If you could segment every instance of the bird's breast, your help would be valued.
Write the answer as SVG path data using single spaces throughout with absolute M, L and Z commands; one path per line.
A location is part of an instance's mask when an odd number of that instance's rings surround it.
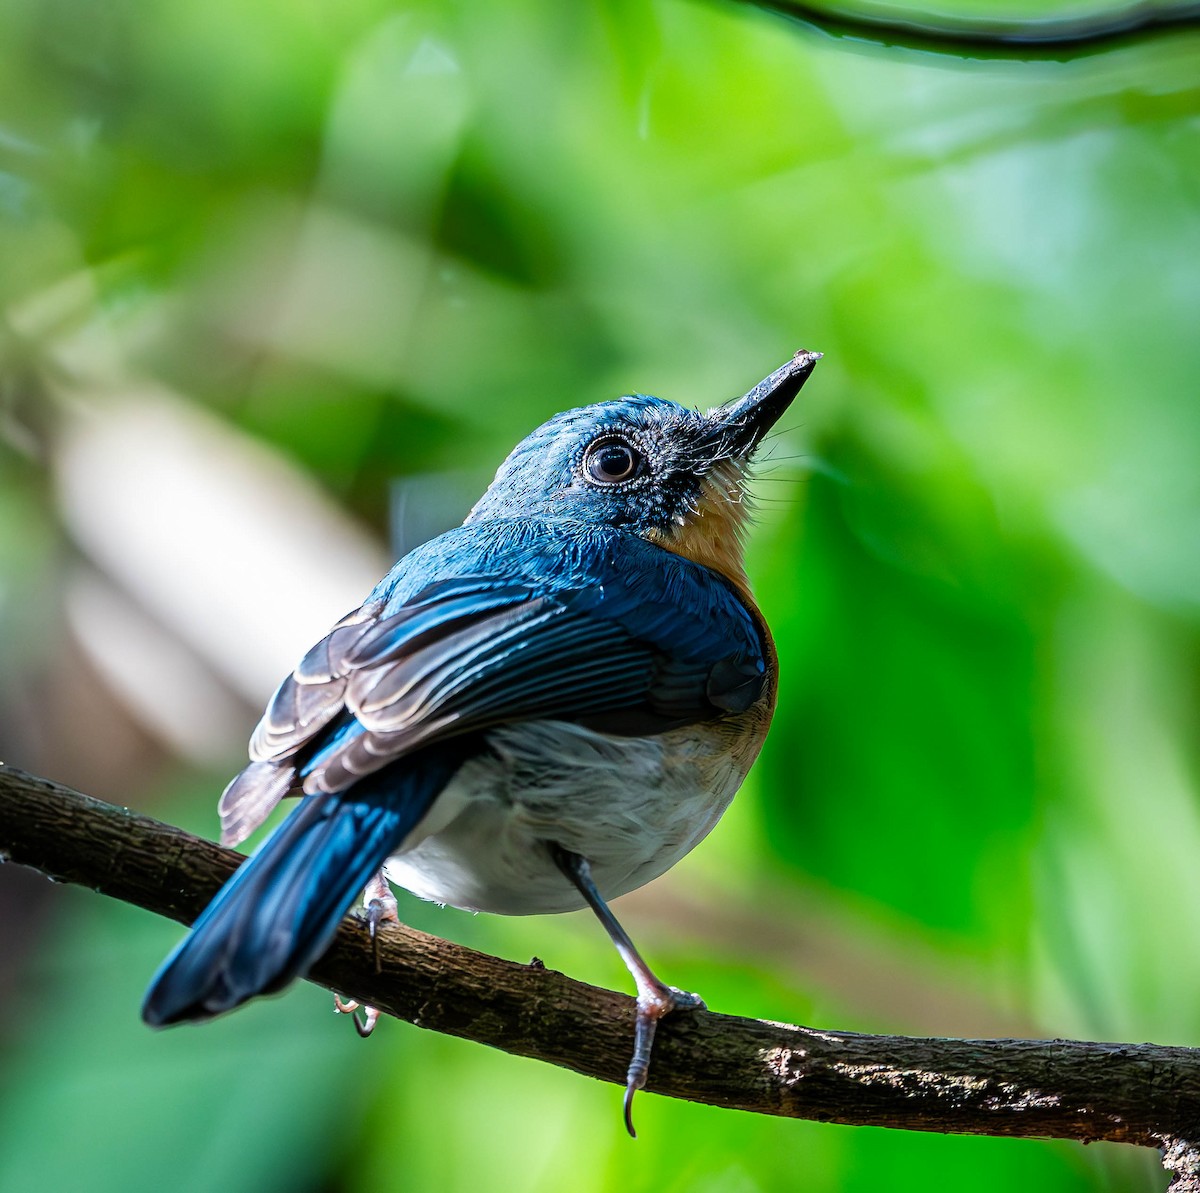
M 707 835 L 728 806 L 759 751 L 770 720 L 771 702 L 766 698 L 742 714 L 645 737 L 617 737 L 565 722 L 539 721 L 502 727 L 487 733 L 485 750 L 465 764 L 385 869 L 390 878 L 423 898 L 467 909 L 517 915 L 570 911 L 585 904 L 551 859 L 545 844 L 552 842 L 588 858 L 600 893 L 608 900 L 639 887 L 668 870 Z

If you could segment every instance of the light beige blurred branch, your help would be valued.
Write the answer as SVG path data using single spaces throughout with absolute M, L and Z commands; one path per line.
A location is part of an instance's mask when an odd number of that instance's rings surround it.
M 1161 1150 L 1175 1193 L 1200 1193 L 1200 1050 L 1156 1045 L 1023 1040 L 968 1040 L 860 1035 L 722 1015 L 707 1010 L 673 1015 L 661 1026 L 648 1088 L 660 1094 L 754 1112 L 829 1122 L 972 1134 L 1122 1142 Z M 409 1022 L 623 1085 L 632 1035 L 634 1001 L 543 968 L 501 960 L 401 926 L 383 932 L 379 974 L 363 925 L 349 919 L 310 979 Z M 240 855 L 182 831 L 0 763 L 0 857 L 188 924 L 239 864 Z

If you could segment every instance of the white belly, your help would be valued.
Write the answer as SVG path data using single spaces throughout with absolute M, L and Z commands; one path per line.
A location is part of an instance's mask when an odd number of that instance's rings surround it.
M 466 909 L 519 915 L 570 911 L 585 905 L 580 895 L 551 859 L 545 843 L 552 842 L 589 859 L 597 886 L 606 900 L 642 886 L 674 865 L 710 831 L 730 803 L 752 759 L 739 750 L 733 757 L 709 727 L 690 727 L 647 738 L 614 737 L 562 722 L 535 722 L 505 727 L 487 734 L 491 752 L 467 762 L 385 868 L 387 877 L 423 898 Z

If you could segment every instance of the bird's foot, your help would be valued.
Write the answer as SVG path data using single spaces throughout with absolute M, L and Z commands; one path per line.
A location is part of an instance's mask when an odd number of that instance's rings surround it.
M 365 1039 L 372 1033 L 381 1014 L 380 1010 L 353 1000 L 344 1000 L 338 995 L 334 993 L 333 998 L 335 1012 L 341 1014 L 350 1014 L 356 1030 L 360 1037 Z M 356 1012 L 361 1011 L 362 1015 L 361 1019 Z
M 637 1138 L 632 1118 L 632 1107 L 634 1094 L 645 1087 L 658 1021 L 675 1010 L 700 1010 L 706 1007 L 699 995 L 656 983 L 639 982 L 634 1051 L 628 1068 L 623 1106 L 626 1129 L 631 1137 Z
M 379 948 L 378 928 L 381 923 L 388 922 L 399 923 L 398 902 L 384 874 L 381 870 L 372 879 L 364 891 L 364 914 L 373 948 L 375 972 L 380 973 L 382 969 Z
M 567 878 L 573 883 L 604 926 L 634 979 L 638 991 L 634 1052 L 628 1069 L 624 1099 L 624 1121 L 630 1136 L 636 1138 L 632 1117 L 633 1095 L 646 1084 L 653 1045 L 658 1021 L 673 1011 L 704 1009 L 704 1002 L 696 995 L 667 986 L 655 976 L 605 902 L 594 882 L 588 859 L 550 841 L 548 846 L 551 857 Z
M 362 911 L 358 913 L 366 922 L 373 948 L 375 972 L 380 973 L 382 969 L 379 947 L 379 925 L 384 922 L 399 923 L 398 903 L 382 870 L 373 877 L 364 890 Z M 353 1015 L 352 1021 L 360 1037 L 365 1038 L 372 1033 L 382 1013 L 378 1009 L 352 1000 L 344 1000 L 335 993 L 334 998 L 334 1012 Z

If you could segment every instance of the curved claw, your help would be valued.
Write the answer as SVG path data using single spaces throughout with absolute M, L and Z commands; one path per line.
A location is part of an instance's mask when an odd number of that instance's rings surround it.
M 632 1107 L 634 1095 L 637 1087 L 627 1083 L 625 1090 L 623 1104 L 624 1122 L 628 1133 L 631 1138 L 636 1139 L 637 1134 L 632 1117 Z
M 379 925 L 386 921 L 399 923 L 398 903 L 384 875 L 381 871 L 372 880 L 365 890 L 366 905 L 365 914 L 368 930 L 372 943 L 375 970 L 377 974 L 383 972 L 379 950 Z
M 335 1012 L 341 1014 L 350 1014 L 357 1034 L 364 1039 L 371 1035 L 381 1015 L 379 1010 L 353 1000 L 343 1000 L 335 993 L 333 997 Z M 355 1013 L 362 1010 L 362 1019 Z
M 382 973 L 382 966 L 379 949 L 379 935 L 378 930 L 379 924 L 385 920 L 399 921 L 395 911 L 395 899 L 391 900 L 392 906 L 390 910 L 383 900 L 376 898 L 369 902 L 366 909 L 366 918 L 368 930 L 372 945 L 375 973 Z
M 698 995 L 671 987 L 662 986 L 657 989 L 645 990 L 638 996 L 634 1051 L 628 1068 L 623 1105 L 625 1126 L 630 1136 L 636 1138 L 637 1134 L 632 1117 L 633 1096 L 646 1085 L 658 1020 L 674 1011 L 703 1009 L 705 1004 Z
M 634 1049 L 627 1072 L 626 1083 L 623 1105 L 625 1126 L 631 1138 L 638 1137 L 632 1118 L 632 1108 L 634 1096 L 646 1083 L 658 1019 L 674 1008 L 670 1005 L 663 1005 L 665 1000 L 657 999 L 652 1000 L 639 997 L 635 1031 Z
M 382 1013 L 378 1009 L 368 1006 L 361 1006 L 362 1016 L 361 1021 L 358 1015 L 351 1017 L 359 1037 L 365 1039 L 371 1035 Z

